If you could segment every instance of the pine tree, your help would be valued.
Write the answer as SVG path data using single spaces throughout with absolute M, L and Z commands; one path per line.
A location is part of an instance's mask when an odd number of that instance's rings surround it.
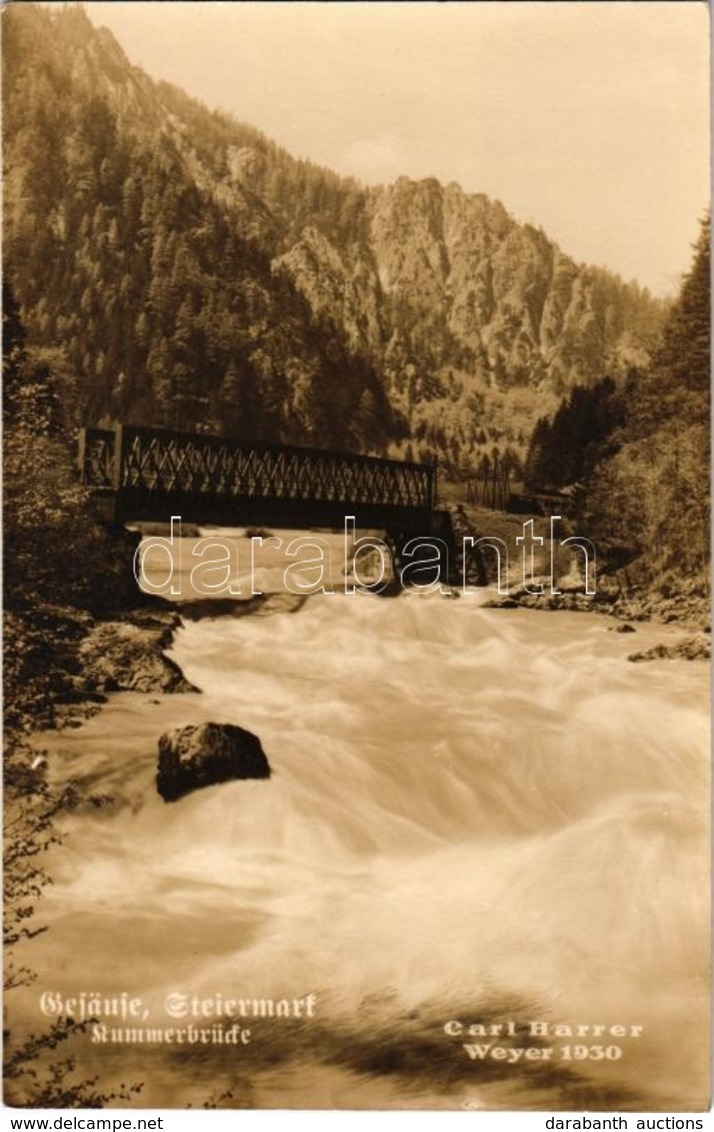
M 639 555 L 650 576 L 659 582 L 669 574 L 681 580 L 704 569 L 709 559 L 709 447 L 710 288 L 709 277 L 709 218 L 702 223 L 692 268 L 686 277 L 664 329 L 661 342 L 650 367 L 637 384 L 629 383 L 624 427 L 620 430 L 621 449 L 598 465 L 587 499 L 588 522 L 595 539 L 606 546 L 615 530 L 631 554 Z
M 651 365 L 636 397 L 630 417 L 637 433 L 656 430 L 666 416 L 673 415 L 681 424 L 700 421 L 708 403 L 711 371 L 710 319 L 711 315 L 710 272 L 710 218 L 708 214 L 702 221 L 699 236 L 694 248 L 695 255 L 692 268 L 685 277 L 677 300 L 665 324 L 659 348 L 655 352 Z

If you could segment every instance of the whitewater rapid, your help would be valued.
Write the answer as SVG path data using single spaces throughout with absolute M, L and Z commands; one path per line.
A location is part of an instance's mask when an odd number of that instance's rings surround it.
M 260 1022 L 247 1053 L 77 1045 L 78 1056 L 107 1082 L 144 1079 L 143 1105 L 180 1106 L 229 1090 L 228 1106 L 286 1107 L 685 1108 L 706 1104 L 708 984 L 708 666 L 678 661 L 631 664 L 626 654 L 662 637 L 662 629 L 641 626 L 636 637 L 614 633 L 608 620 L 594 615 L 487 609 L 476 591 L 456 599 L 410 591 L 392 599 L 334 593 L 297 600 L 275 595 L 247 615 L 187 621 L 177 633 L 171 656 L 203 694 L 166 697 L 120 694 L 81 729 L 44 738 L 55 782 L 77 779 L 94 799 L 63 819 L 64 844 L 50 856 L 53 884 L 41 903 L 50 929 L 39 947 L 39 987 L 139 995 L 154 1013 L 171 993 L 279 998 L 315 994 L 319 1005 L 315 1023 Z M 468 1023 L 543 1020 L 643 1027 L 615 1062 L 509 1066 L 498 1060 L 473 1061 L 443 1026 L 454 1018 Z M 165 805 L 155 788 L 157 738 L 170 727 L 206 720 L 236 723 L 259 735 L 273 772 L 270 780 L 225 783 Z

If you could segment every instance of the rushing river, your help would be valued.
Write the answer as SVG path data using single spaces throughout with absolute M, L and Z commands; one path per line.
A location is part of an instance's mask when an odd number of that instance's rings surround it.
M 37 1029 L 40 992 L 140 997 L 153 1026 L 181 1026 L 166 1015 L 166 996 L 281 1001 L 315 995 L 314 1017 L 243 1019 L 251 1044 L 171 1046 L 78 1040 L 73 1050 L 81 1069 L 99 1075 L 102 1087 L 143 1080 L 142 1105 L 199 1106 L 209 1097 L 230 1107 L 688 1109 L 708 1103 L 708 665 L 678 661 L 630 664 L 626 654 L 666 637 L 666 630 L 642 626 L 637 636 L 616 634 L 603 616 L 483 609 L 484 593 L 471 591 L 452 601 L 438 594 L 272 596 L 243 615 L 189 621 L 176 635 L 172 656 L 204 694 L 161 697 L 121 693 L 82 728 L 43 738 L 56 782 L 75 778 L 94 799 L 63 819 L 64 844 L 50 855 L 53 884 L 41 902 L 48 930 L 30 956 L 40 978 L 25 994 L 25 1008 Z M 208 720 L 237 723 L 259 735 L 273 771 L 270 780 L 226 783 L 166 805 L 155 791 L 156 741 L 170 727 Z M 502 1028 L 490 1036 L 467 1036 L 471 1025 Z

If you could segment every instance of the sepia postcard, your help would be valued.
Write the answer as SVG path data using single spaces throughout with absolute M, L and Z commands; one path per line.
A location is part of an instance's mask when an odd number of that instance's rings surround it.
M 699 1128 L 710 1103 L 710 548 L 709 11 L 700 2 L 218 2 L 10 3 L 1 8 L 3 66 L 4 1104 L 13 1109 L 419 1110 L 553 1113 L 591 1113 L 589 1128 L 611 1127 L 614 1113 L 669 1113 L 667 1128 Z

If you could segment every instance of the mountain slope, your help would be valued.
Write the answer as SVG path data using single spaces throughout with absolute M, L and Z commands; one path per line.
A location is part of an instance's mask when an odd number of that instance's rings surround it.
M 538 230 L 515 223 L 500 203 L 430 180 L 370 189 L 290 156 L 253 129 L 210 111 L 172 86 L 154 82 L 130 64 L 108 30 L 94 29 L 80 7 L 52 11 L 23 3 L 4 13 L 5 199 L 5 257 L 35 353 L 51 365 L 61 384 L 69 420 L 75 423 L 119 418 L 292 441 L 436 455 L 465 470 L 492 445 L 522 447 L 535 418 L 552 408 L 565 389 L 643 363 L 661 322 L 663 304 L 601 269 L 579 267 Z

